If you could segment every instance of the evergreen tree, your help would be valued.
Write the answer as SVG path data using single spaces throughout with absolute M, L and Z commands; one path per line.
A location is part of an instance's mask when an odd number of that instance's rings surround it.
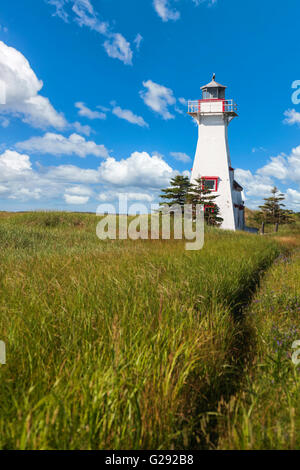
M 250 225 L 250 226 L 259 227 L 262 223 L 264 220 L 264 216 L 262 212 L 263 211 L 254 210 L 256 211 L 251 211 L 248 216 L 248 221 Z
M 264 198 L 265 203 L 261 206 L 259 206 L 262 212 L 263 220 L 267 223 L 273 224 L 288 223 L 291 221 L 291 211 L 281 209 L 286 206 L 282 202 L 285 198 L 284 194 L 280 193 L 276 186 L 271 190 L 271 196 L 267 198 Z
M 162 193 L 159 197 L 164 201 L 159 205 L 166 205 L 171 206 L 177 204 L 183 207 L 186 202 L 188 193 L 191 185 L 188 177 L 178 175 L 170 180 L 170 187 L 166 189 L 162 189 Z
M 210 189 L 206 186 L 206 182 L 204 178 L 199 178 L 195 180 L 195 184 L 191 185 L 188 196 L 187 201 L 193 205 L 193 214 L 195 218 L 196 212 L 196 204 L 203 205 L 205 210 L 204 215 L 205 220 L 208 225 L 213 225 L 217 226 L 221 224 L 224 219 L 219 216 L 220 210 L 214 200 L 219 196 L 212 194 Z
M 285 209 L 287 210 L 282 210 L 281 217 L 281 222 L 279 223 L 286 224 L 292 224 L 296 222 L 295 217 L 294 211 L 290 210 Z

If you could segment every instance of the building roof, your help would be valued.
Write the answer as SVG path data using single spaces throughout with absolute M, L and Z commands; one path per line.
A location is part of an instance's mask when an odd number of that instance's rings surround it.
M 200 89 L 211 88 L 223 88 L 223 89 L 227 88 L 227 87 L 220 84 L 215 81 L 215 74 L 213 74 L 212 81 L 210 82 L 206 85 L 201 87 Z
M 243 187 L 238 183 L 237 182 L 235 179 L 233 182 L 234 189 L 238 190 L 239 191 L 243 191 Z

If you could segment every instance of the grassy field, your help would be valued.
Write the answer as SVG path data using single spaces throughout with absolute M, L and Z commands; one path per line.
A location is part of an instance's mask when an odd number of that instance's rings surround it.
M 264 350 L 264 343 L 269 327 L 264 321 L 264 309 L 248 315 L 244 313 L 258 285 L 262 275 L 286 249 L 271 236 L 263 237 L 245 233 L 231 233 L 213 229 L 207 231 L 204 248 L 199 251 L 185 251 L 183 241 L 100 241 L 96 236 L 97 217 L 85 214 L 43 213 L 4 214 L 0 214 L 0 337 L 7 344 L 7 364 L 0 366 L 0 449 L 137 449 L 243 447 L 236 429 L 246 425 L 240 417 L 246 409 L 243 398 L 245 379 L 250 372 L 247 368 Z M 272 269 L 280 269 L 285 263 L 278 260 Z M 261 286 L 269 293 L 268 283 Z M 249 319 L 256 315 L 259 323 Z M 257 409 L 257 426 L 261 417 Z M 249 446 L 260 445 L 260 439 Z

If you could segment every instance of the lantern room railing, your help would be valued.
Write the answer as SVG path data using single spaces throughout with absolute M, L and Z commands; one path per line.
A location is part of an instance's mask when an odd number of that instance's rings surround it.
M 237 105 L 232 99 L 228 100 L 222 99 L 208 99 L 206 100 L 202 100 L 188 101 L 188 113 L 194 114 L 211 113 L 237 113 Z

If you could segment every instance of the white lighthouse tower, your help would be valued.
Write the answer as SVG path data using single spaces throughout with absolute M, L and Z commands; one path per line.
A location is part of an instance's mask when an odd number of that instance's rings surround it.
M 206 187 L 218 195 L 216 203 L 220 209 L 220 216 L 224 219 L 220 228 L 231 230 L 244 230 L 245 226 L 244 215 L 244 203 L 242 199 L 242 194 L 243 188 L 234 180 L 234 170 L 231 164 L 228 141 L 228 125 L 237 115 L 237 107 L 233 100 L 229 100 L 225 99 L 225 91 L 226 87 L 216 82 L 214 74 L 211 82 L 201 88 L 202 92 L 202 99 L 188 102 L 188 113 L 198 122 L 198 140 L 192 172 L 191 181 L 193 184 L 197 178 L 204 178 L 206 183 Z

